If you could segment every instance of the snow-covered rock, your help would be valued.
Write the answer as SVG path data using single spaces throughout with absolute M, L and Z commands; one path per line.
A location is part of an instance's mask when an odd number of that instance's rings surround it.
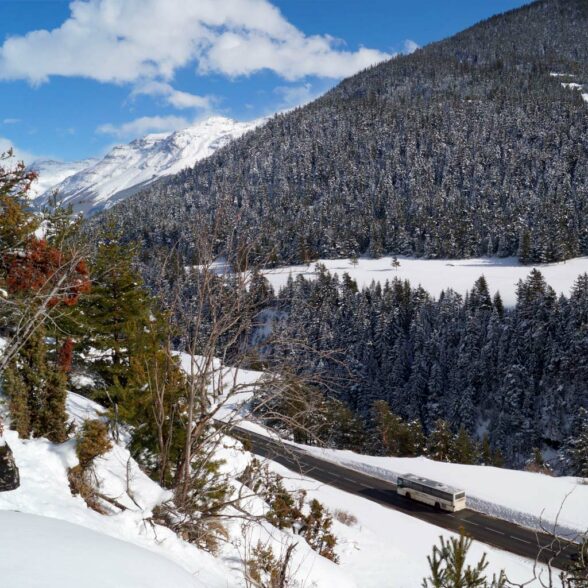
M 192 127 L 171 133 L 151 134 L 125 145 L 116 146 L 102 159 L 70 176 L 39 196 L 35 201 L 35 205 L 42 206 L 56 189 L 59 194 L 59 200 L 66 204 L 71 204 L 75 211 L 90 215 L 108 208 L 160 178 L 177 173 L 214 153 L 218 149 L 262 123 L 263 119 L 246 122 L 239 122 L 223 117 L 212 117 Z
M 20 485 L 19 472 L 18 467 L 17 467 L 11 450 L 7 443 L 0 436 L 0 492 L 15 490 Z

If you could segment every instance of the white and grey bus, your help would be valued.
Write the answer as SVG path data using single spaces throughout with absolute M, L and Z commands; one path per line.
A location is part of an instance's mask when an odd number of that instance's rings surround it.
M 454 488 L 441 483 L 411 474 L 405 474 L 397 478 L 397 493 L 406 497 L 412 499 L 428 504 L 437 508 L 452 512 L 466 508 L 466 500 L 465 491 Z

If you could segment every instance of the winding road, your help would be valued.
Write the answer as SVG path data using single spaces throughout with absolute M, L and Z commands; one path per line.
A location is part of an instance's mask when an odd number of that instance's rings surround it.
M 456 532 L 464 531 L 467 535 L 476 540 L 511 553 L 531 559 L 538 559 L 545 563 L 550 562 L 553 567 L 563 569 L 571 563 L 578 552 L 577 544 L 564 542 L 555 549 L 551 536 L 487 515 L 467 509 L 453 513 L 448 513 L 398 495 L 395 484 L 319 458 L 297 447 L 279 442 L 242 428 L 236 427 L 232 430 L 236 436 L 249 442 L 253 453 L 279 463 L 291 470 L 318 481 L 359 496 L 448 530 Z

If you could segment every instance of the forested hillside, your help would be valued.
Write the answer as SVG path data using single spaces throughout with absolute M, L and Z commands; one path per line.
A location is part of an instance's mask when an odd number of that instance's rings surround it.
M 176 245 L 187 261 L 195 252 L 194 236 L 215 225 L 217 249 L 221 253 L 228 237 L 257 244 L 253 252 L 276 263 L 367 253 L 376 256 L 388 253 L 457 257 L 518 254 L 523 262 L 560 260 L 588 252 L 588 106 L 580 88 L 588 82 L 588 2 L 584 0 L 541 0 L 526 7 L 489 19 L 454 37 L 381 64 L 348 79 L 313 104 L 279 116 L 185 172 L 156 185 L 114 208 L 112 214 L 128 239 L 142 240 L 147 259 L 155 249 Z
M 321 270 L 317 281 L 299 276 L 279 292 L 273 306 L 280 318 L 275 327 L 279 340 L 308 342 L 304 348 L 274 346 L 269 358 L 297 355 L 291 364 L 321 375 L 325 394 L 335 395 L 368 425 L 367 449 L 396 455 L 419 455 L 427 451 L 424 435 L 433 437 L 443 430 L 450 436 L 462 430 L 480 441 L 485 435 L 490 446 L 501 453 L 508 465 L 522 467 L 532 457 L 534 448 L 562 450 L 560 467 L 570 473 L 583 474 L 583 467 L 574 457 L 574 448 L 582 427 L 588 427 L 588 414 L 580 407 L 588 407 L 586 388 L 588 343 L 585 330 L 588 310 L 588 275 L 579 276 L 569 298 L 558 297 L 536 269 L 518 287 L 516 308 L 504 309 L 499 294 L 492 298 L 482 276 L 465 298 L 448 289 L 435 301 L 424 290 L 399 280 L 358 290 L 356 283 L 344 274 L 342 279 Z M 382 404 L 384 400 L 407 425 L 406 429 L 396 421 L 381 444 Z M 338 418 L 336 445 L 354 447 L 345 440 L 350 424 Z M 471 449 L 455 460 L 464 463 L 484 458 Z M 400 445 L 388 446 L 399 434 L 405 436 Z M 429 443 L 429 454 L 440 450 Z M 451 455 L 438 458 L 443 462 Z

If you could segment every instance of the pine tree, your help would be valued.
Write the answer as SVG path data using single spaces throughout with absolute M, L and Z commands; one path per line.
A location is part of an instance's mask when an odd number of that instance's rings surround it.
M 453 437 L 449 425 L 445 420 L 440 419 L 435 423 L 435 427 L 429 437 L 428 444 L 428 452 L 431 459 L 438 461 L 450 461 L 453 449 Z
M 97 390 L 95 399 L 113 410 L 117 419 L 120 406 L 131 391 L 132 380 L 131 367 L 131 358 L 141 346 L 144 333 L 150 323 L 150 301 L 138 272 L 134 267 L 134 252 L 132 248 L 119 244 L 112 235 L 107 234 L 100 245 L 92 265 L 93 284 L 90 294 L 81 301 L 80 312 L 84 319 L 85 334 L 82 341 L 84 349 L 91 352 L 92 358 L 91 367 L 96 370 L 103 383 L 103 390 Z
M 520 235 L 519 240 L 519 244 L 517 254 L 519 261 L 523 264 L 527 264 L 532 261 L 531 256 L 531 238 L 530 234 L 528 230 L 523 230 Z
M 8 407 L 10 415 L 10 420 L 11 428 L 17 432 L 21 438 L 29 438 L 31 431 L 31 417 L 28 399 L 28 391 L 25 379 L 17 366 L 16 360 L 13 360 L 3 374 L 3 386 L 9 400 Z
M 66 388 L 66 380 L 64 372 L 57 366 L 50 365 L 47 359 L 47 346 L 45 340 L 45 330 L 40 326 L 22 347 L 4 376 L 4 387 L 9 400 L 9 407 L 11 415 L 11 425 L 24 439 L 32 434 L 36 437 L 46 437 L 55 442 L 63 442 L 66 438 L 67 414 L 65 410 Z
M 491 449 L 488 433 L 484 433 L 480 447 L 480 460 L 482 465 L 491 465 L 493 460 L 492 457 L 492 447 Z
M 578 415 L 574 434 L 567 442 L 568 447 L 567 451 L 572 473 L 577 476 L 588 478 L 588 410 L 581 408 Z
M 0 254 L 22 247 L 38 225 L 39 221 L 35 215 L 31 214 L 27 199 L 31 184 L 36 178 L 36 174 L 27 170 L 23 162 L 19 163 L 12 167 L 4 167 L 4 161 L 10 161 L 13 156 L 13 152 L 9 151 L 5 153 L 0 153 Z M 0 258 L 0 268 L 3 268 L 3 254 Z
M 182 422 L 182 406 L 186 392 L 186 377 L 180 367 L 178 358 L 174 356 L 170 346 L 171 336 L 168 317 L 156 312 L 148 328 L 144 331 L 141 345 L 137 345 L 136 350 L 130 360 L 128 393 L 120 407 L 120 416 L 133 427 L 131 450 L 136 459 L 163 487 L 171 487 L 174 475 L 174 467 L 178 462 L 185 443 L 185 428 Z
M 466 429 L 462 426 L 459 430 L 454 440 L 450 457 L 452 462 L 463 464 L 475 464 L 478 460 L 478 451 L 476 446 Z
M 67 384 L 67 377 L 64 371 L 60 369 L 52 369 L 48 375 L 45 385 L 44 402 L 42 413 L 40 417 L 42 435 L 46 437 L 51 441 L 55 443 L 61 443 L 67 440 L 67 422 L 68 416 L 66 410 Z
M 499 292 L 497 291 L 493 298 L 493 306 L 496 312 L 500 318 L 503 318 L 504 314 L 504 305 L 502 299 Z
M 504 572 L 500 573 L 498 577 L 494 576 L 492 580 L 488 581 L 485 574 L 488 564 L 485 553 L 479 562 L 473 567 L 466 563 L 467 554 L 473 541 L 462 534 L 459 538 L 452 537 L 448 542 L 441 535 L 440 540 L 440 547 L 434 545 L 432 555 L 428 559 L 431 575 L 423 580 L 422 588 L 505 588 L 507 584 Z

